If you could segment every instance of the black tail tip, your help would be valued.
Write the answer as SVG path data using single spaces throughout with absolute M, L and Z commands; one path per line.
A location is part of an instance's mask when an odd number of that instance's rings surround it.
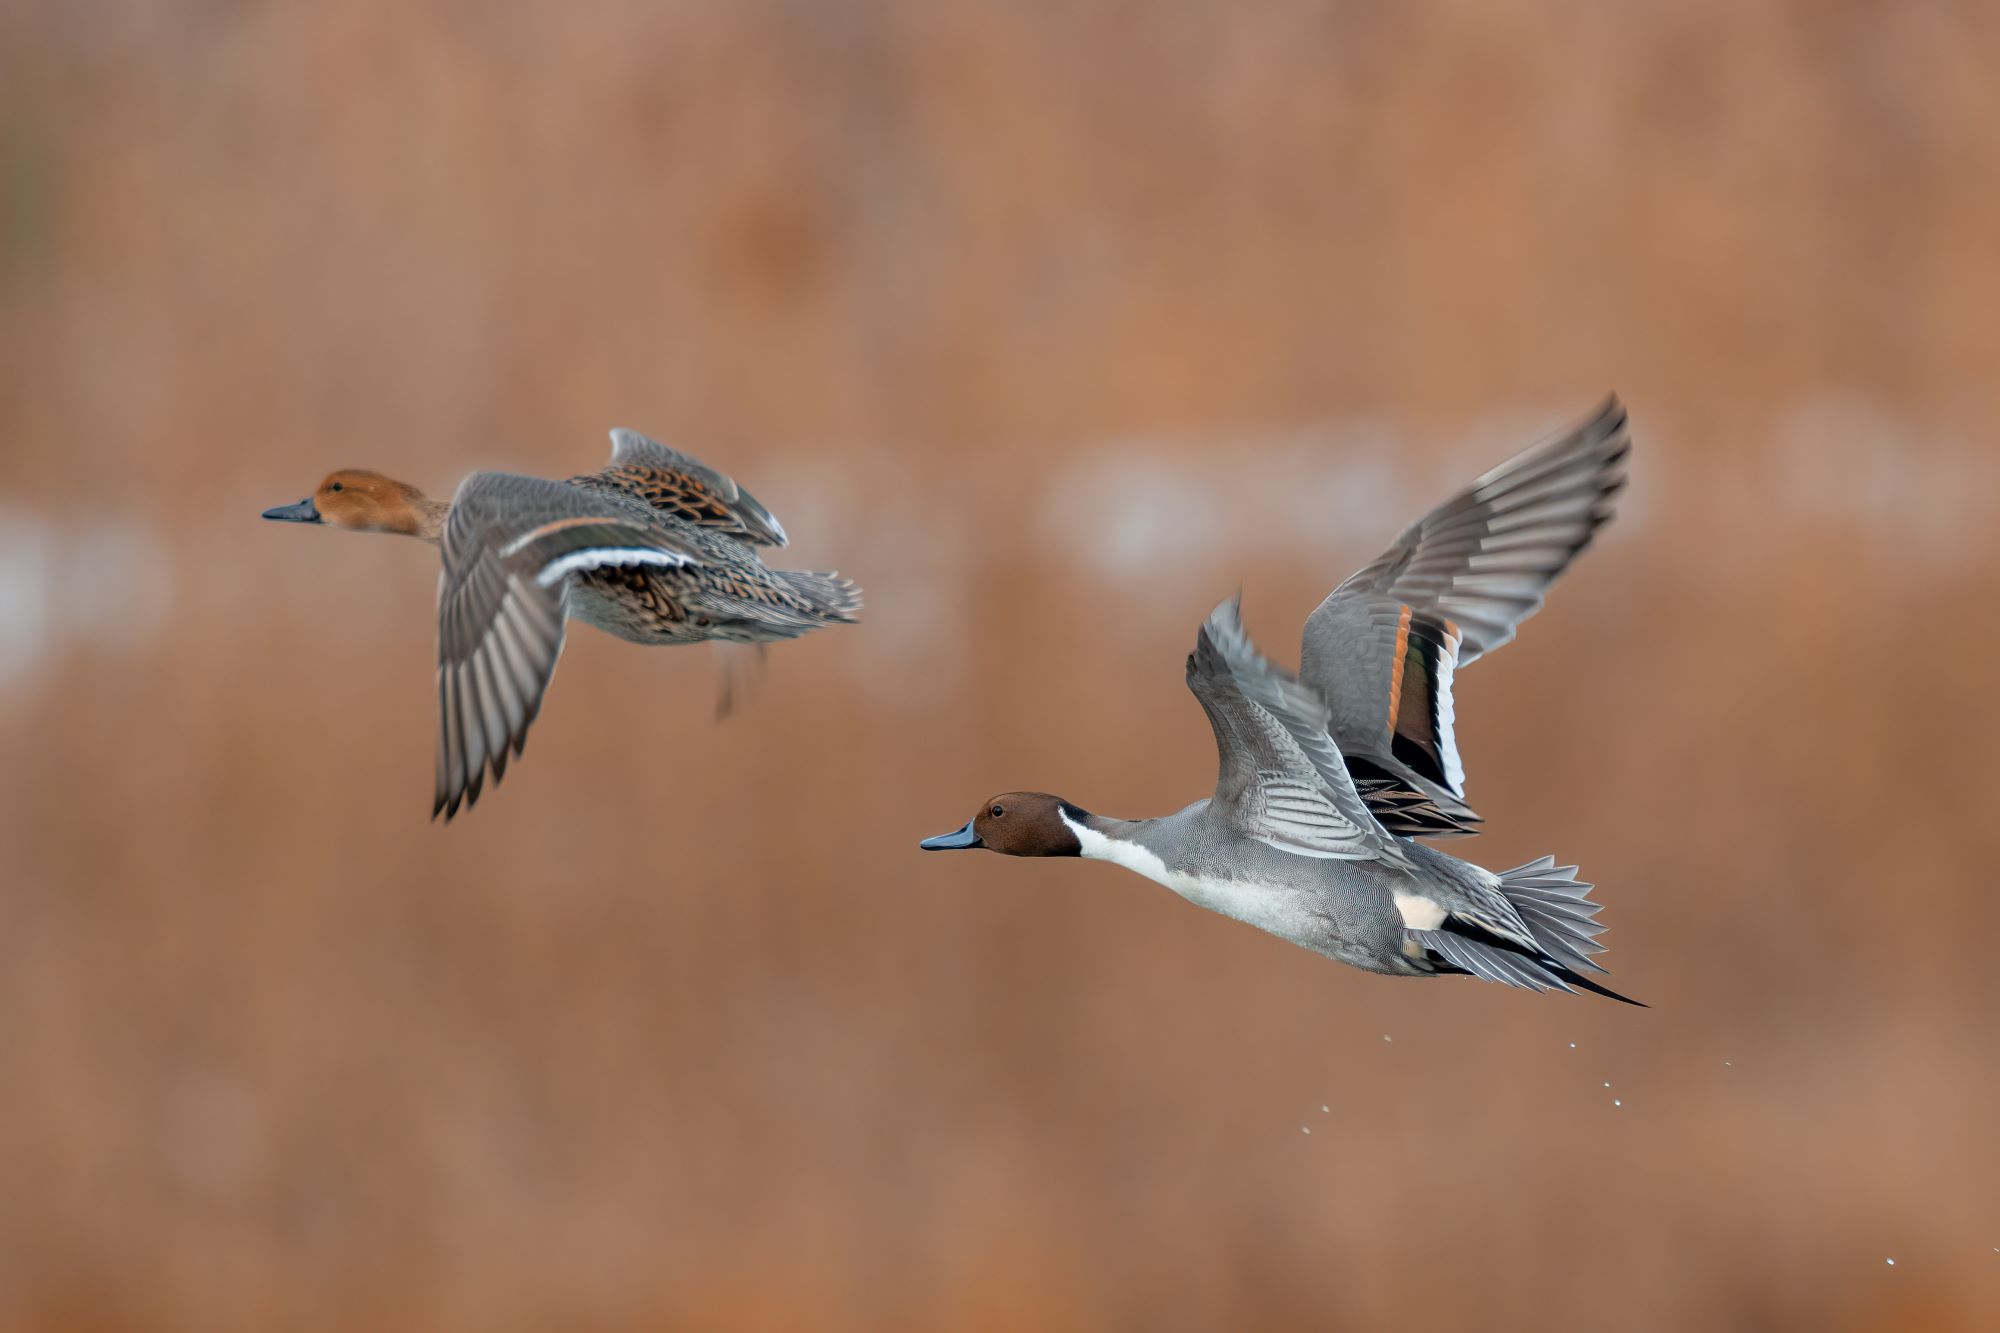
M 1558 968 L 1558 974 L 1564 983 L 1619 1002 L 1636 1007 L 1650 1008 L 1650 1005 L 1617 992 L 1590 980 L 1567 968 Z

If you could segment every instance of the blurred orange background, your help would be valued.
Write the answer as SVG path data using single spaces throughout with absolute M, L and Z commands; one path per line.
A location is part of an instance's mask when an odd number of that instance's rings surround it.
M 1155 4 L 66 4 L 16 0 L 0 23 L 0 1327 L 43 1330 L 1455 1327 L 1985 1329 L 2000 1325 L 1994 590 L 2000 571 L 2000 109 L 1992 6 Z M 1214 750 L 1180 667 L 1201 616 L 1242 583 L 1252 631 L 1283 660 L 1314 601 L 1434 501 L 1619 390 L 1638 443 L 1621 515 L 1512 646 L 1458 679 L 1460 739 L 1488 836 L 1450 849 L 1498 867 L 1553 851 L 1601 885 L 1615 985 L 1657 1007 L 1368 977 L 1196 909 L 1110 866 L 918 854 L 995 790 L 1040 786 L 1113 816 L 1165 813 L 1210 791 Z M 475 466 L 565 476 L 599 466 L 621 423 L 690 449 L 756 491 L 795 538 L 776 563 L 843 570 L 868 590 L 867 622 L 776 647 L 749 708 L 718 724 L 710 650 L 641 651 L 577 628 L 526 759 L 467 817 L 430 826 L 435 554 L 416 544 L 259 523 L 336 466 L 378 467 L 444 495 Z

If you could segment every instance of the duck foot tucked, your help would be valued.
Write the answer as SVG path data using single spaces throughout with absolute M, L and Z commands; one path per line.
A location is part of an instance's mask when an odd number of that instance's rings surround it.
M 715 714 L 716 722 L 726 721 L 742 706 L 746 705 L 761 683 L 768 660 L 768 645 L 764 643 L 746 644 L 720 642 L 716 645 L 719 682 Z

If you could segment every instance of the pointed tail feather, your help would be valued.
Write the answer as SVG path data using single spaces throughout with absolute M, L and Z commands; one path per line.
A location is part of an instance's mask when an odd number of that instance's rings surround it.
M 809 602 L 823 622 L 856 623 L 863 601 L 862 592 L 854 582 L 832 572 L 800 571 L 775 571 L 792 592 Z
M 1519 988 L 1541 991 L 1581 989 L 1637 1007 L 1651 1007 L 1593 981 L 1544 953 L 1537 954 L 1512 941 L 1464 927 L 1453 917 L 1439 930 L 1413 930 L 1408 933 L 1440 962 L 1439 971 L 1457 972 Z
M 1496 887 L 1518 913 L 1537 946 L 1535 950 L 1449 917 L 1440 929 L 1411 931 L 1423 945 L 1456 970 L 1504 984 L 1535 990 L 1580 989 L 1639 1007 L 1649 1007 L 1584 976 L 1583 971 L 1606 972 L 1589 957 L 1605 949 L 1595 938 L 1606 928 L 1594 920 L 1603 907 L 1586 896 L 1594 885 L 1576 879 L 1576 866 L 1556 866 L 1551 856 L 1499 873 Z
M 1605 951 L 1595 938 L 1606 929 L 1594 919 L 1603 907 L 1586 896 L 1594 885 L 1576 878 L 1577 866 L 1556 866 L 1552 856 L 1543 856 L 1535 861 L 1500 873 L 1498 888 L 1519 913 L 1542 949 L 1566 968 L 1603 973 L 1603 969 L 1590 960 L 1590 956 Z
M 1651 1007 L 1645 1002 L 1639 1001 L 1565 969 L 1560 974 L 1565 981 L 1574 986 L 1578 986 L 1592 993 L 1636 1007 Z

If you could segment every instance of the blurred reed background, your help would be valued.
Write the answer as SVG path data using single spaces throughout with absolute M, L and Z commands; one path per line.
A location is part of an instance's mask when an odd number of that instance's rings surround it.
M 1173 3 L 277 4 L 13 0 L 0 31 L 0 1328 L 38 1330 L 1435 1327 L 1989 1329 L 2000 1319 L 1993 624 L 2000 556 L 1998 19 L 1992 6 Z M 1045 786 L 1111 815 L 1164 813 L 1210 790 L 1213 746 L 1180 671 L 1199 618 L 1241 582 L 1253 631 L 1283 660 L 1315 599 L 1456 486 L 1615 390 L 1631 405 L 1638 448 L 1621 516 L 1514 645 L 1459 678 L 1460 736 L 1488 836 L 1453 849 L 1498 866 L 1555 851 L 1602 885 L 1616 983 L 1656 1008 L 1366 977 L 1207 914 L 1109 866 L 918 854 L 995 789 Z M 841 568 L 868 589 L 868 621 L 777 648 L 752 706 L 718 725 L 710 651 L 640 651 L 578 628 L 524 764 L 460 823 L 430 826 L 434 554 L 417 544 L 259 523 L 338 465 L 378 467 L 442 493 L 481 465 L 561 476 L 598 466 L 614 423 L 673 440 L 744 480 L 791 528 L 791 565 Z

